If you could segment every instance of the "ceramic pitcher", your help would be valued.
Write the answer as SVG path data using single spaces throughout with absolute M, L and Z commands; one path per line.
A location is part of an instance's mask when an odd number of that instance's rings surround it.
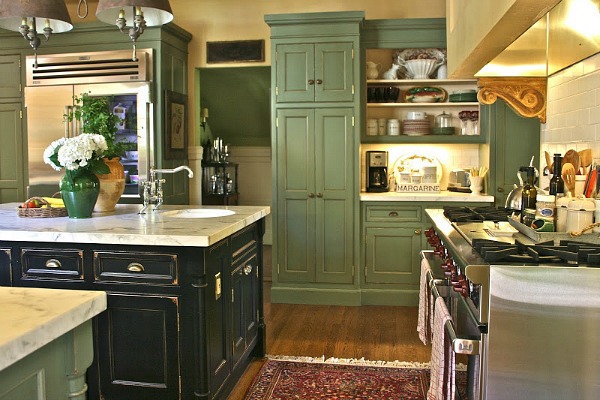
M 377 79 L 379 76 L 379 74 L 381 66 L 380 64 L 369 61 L 368 60 L 366 64 L 367 66 L 366 73 L 367 79 Z

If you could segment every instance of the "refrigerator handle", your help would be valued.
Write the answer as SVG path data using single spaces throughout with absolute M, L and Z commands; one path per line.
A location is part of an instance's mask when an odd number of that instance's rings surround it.
M 64 121 L 65 131 L 64 137 L 69 138 L 70 136 L 70 128 L 69 130 L 70 124 L 67 118 Z M 67 115 L 69 115 L 70 114 L 71 106 L 65 106 L 64 110 L 64 114 Z

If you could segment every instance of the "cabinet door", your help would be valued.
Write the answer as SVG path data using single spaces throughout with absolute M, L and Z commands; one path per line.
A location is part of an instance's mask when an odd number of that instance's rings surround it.
M 353 72 L 353 43 L 324 43 L 315 45 L 315 70 L 314 74 L 315 86 L 315 101 L 323 102 L 326 101 L 353 101 L 354 97 Z
M 22 106 L 20 102 L 0 104 L 0 141 L 2 144 L 0 148 L 0 203 L 22 201 L 24 198 L 24 165 L 23 161 L 24 145 L 23 141 Z M 43 163 L 43 158 L 40 153 L 41 161 Z
M 310 109 L 277 110 L 278 125 L 277 132 L 277 192 L 278 212 L 276 216 L 277 223 L 279 278 L 281 282 L 313 282 L 315 278 L 315 241 L 315 226 L 314 219 L 316 206 L 315 197 L 315 173 L 314 130 L 314 110 Z
M 277 102 L 310 102 L 314 101 L 315 95 L 314 61 L 314 45 L 310 44 L 281 44 L 277 46 L 276 73 L 277 89 L 276 96 Z
M 354 164 L 353 160 L 354 154 L 352 117 L 354 112 L 349 108 L 342 109 L 316 109 L 315 114 L 315 143 L 313 149 L 315 156 L 314 170 L 315 174 L 315 199 L 311 199 L 316 203 L 315 251 L 316 263 L 316 281 L 332 283 L 352 283 L 353 237 L 353 221 L 354 203 L 353 198 Z
M 279 279 L 283 282 L 315 282 L 352 283 L 353 225 L 353 131 L 352 120 L 353 112 L 351 108 L 336 109 L 317 109 L 278 110 L 277 151 L 277 174 L 278 212 L 277 219 Z
M 12 250 L 8 247 L 0 247 L 0 286 L 12 286 L 12 282 L 11 275 L 12 274 L 11 261 L 12 257 L 11 256 Z
M 421 231 L 420 226 L 408 227 L 379 228 L 371 227 L 366 228 L 366 247 L 365 252 L 366 260 L 365 267 L 366 283 L 418 284 L 419 274 L 419 252 L 422 246 Z
M 256 253 L 254 253 L 235 266 L 232 272 L 232 276 L 231 280 L 232 284 L 232 309 L 231 313 L 232 323 L 232 366 L 236 366 L 244 352 L 256 338 L 258 333 L 258 322 L 256 310 L 258 309 L 258 261 Z
M 20 54 L 8 54 L 6 55 L 0 55 L 0 97 L 5 98 L 20 98 L 22 95 L 21 72 L 20 61 Z
M 487 192 L 495 196 L 495 206 L 504 207 L 508 195 L 513 188 L 513 184 L 518 183 L 517 174 L 519 167 L 529 165 L 531 157 L 540 153 L 541 128 L 539 119 L 522 117 L 517 114 L 503 101 L 499 99 L 494 104 L 487 106 L 482 106 L 482 125 L 489 130 L 490 150 L 490 187 Z M 540 163 L 536 156 L 535 164 Z
M 98 316 L 95 343 L 96 341 L 100 380 L 100 397 L 108 399 L 179 399 L 180 395 L 178 326 L 179 316 L 178 298 L 173 297 L 129 295 L 124 294 L 108 293 L 107 300 L 107 310 Z

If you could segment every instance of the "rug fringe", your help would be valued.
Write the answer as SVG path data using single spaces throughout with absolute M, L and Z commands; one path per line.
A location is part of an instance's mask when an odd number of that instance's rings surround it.
M 272 360 L 317 363 L 345 364 L 352 365 L 375 366 L 401 368 L 426 369 L 430 368 L 430 362 L 422 362 L 392 361 L 366 360 L 364 357 L 359 359 L 353 358 L 340 358 L 332 357 L 325 359 L 324 355 L 320 357 L 296 356 L 272 355 L 266 355 L 266 358 Z M 466 365 L 460 363 L 456 365 L 456 371 L 466 371 Z

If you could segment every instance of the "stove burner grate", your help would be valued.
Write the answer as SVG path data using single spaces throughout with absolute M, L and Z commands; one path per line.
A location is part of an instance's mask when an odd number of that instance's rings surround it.
M 504 208 L 484 207 L 449 206 L 443 207 L 445 217 L 446 216 L 451 222 L 475 222 L 488 220 L 496 222 L 501 221 L 507 221 L 507 218 L 511 215 L 513 211 Z
M 568 240 L 561 241 L 557 247 L 553 241 L 544 242 L 531 245 L 527 245 L 517 241 L 513 244 L 493 241 L 486 239 L 473 239 L 472 244 L 473 248 L 486 262 L 491 263 L 530 265 L 534 265 L 547 264 L 565 266 L 579 266 L 600 267 L 600 245 Z

